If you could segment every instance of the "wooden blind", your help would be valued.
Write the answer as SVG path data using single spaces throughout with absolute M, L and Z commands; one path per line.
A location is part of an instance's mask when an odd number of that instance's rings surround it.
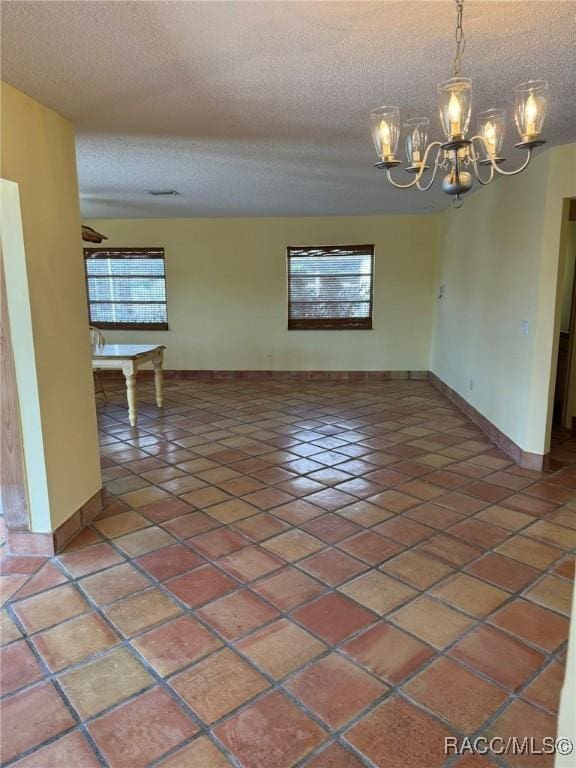
M 166 298 L 164 250 L 160 248 L 84 248 L 84 256 L 90 324 L 103 329 L 153 329 L 160 330 L 168 328 Z
M 374 245 L 350 245 L 342 246 L 288 247 L 288 330 L 372 330 Z

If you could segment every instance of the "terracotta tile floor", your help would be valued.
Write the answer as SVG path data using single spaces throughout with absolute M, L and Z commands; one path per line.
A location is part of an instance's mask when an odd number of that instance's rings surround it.
M 110 401 L 98 403 L 103 474 L 109 496 L 105 513 L 58 558 L 2 556 L 3 595 L 0 691 L 2 695 L 2 760 L 19 768 L 221 768 L 228 765 L 250 768 L 433 768 L 437 766 L 551 766 L 548 757 L 448 757 L 444 752 L 445 735 L 553 736 L 564 667 L 576 531 L 576 440 L 564 432 L 555 436 L 553 469 L 543 474 L 519 469 L 427 382 L 330 383 L 292 382 L 167 382 L 163 414 L 154 405 L 151 384 L 141 381 L 139 429 L 129 429 L 123 387 L 109 384 Z

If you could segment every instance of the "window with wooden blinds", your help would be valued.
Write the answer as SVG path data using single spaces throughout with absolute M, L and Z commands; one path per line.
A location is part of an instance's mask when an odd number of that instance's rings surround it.
M 84 256 L 90 324 L 103 329 L 145 329 L 157 330 L 168 329 L 167 316 L 164 250 L 160 248 L 84 248 Z
M 374 245 L 351 245 L 343 246 L 288 247 L 288 330 L 372 330 Z

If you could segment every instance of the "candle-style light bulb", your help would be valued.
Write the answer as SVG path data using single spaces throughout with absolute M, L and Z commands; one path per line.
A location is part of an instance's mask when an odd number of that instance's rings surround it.
M 496 138 L 496 130 L 494 125 L 490 120 L 485 124 L 484 131 L 484 138 L 487 145 L 488 151 L 490 155 L 494 156 L 495 152 Z
M 419 162 L 421 159 L 421 154 L 420 150 L 421 146 L 421 136 L 418 127 L 415 127 L 412 136 L 412 145 L 413 149 L 412 154 L 412 162 L 415 163 Z
M 383 120 L 380 125 L 380 137 L 382 150 L 381 150 L 383 158 L 391 155 L 391 138 L 390 129 L 387 122 Z
M 461 134 L 461 119 L 462 113 L 460 101 L 454 91 L 452 91 L 449 101 L 448 110 L 448 114 L 450 122 L 450 132 L 453 136 Z
M 538 105 L 533 93 L 530 93 L 525 106 L 525 114 L 526 134 L 529 136 L 533 136 L 537 134 L 536 122 L 538 117 Z

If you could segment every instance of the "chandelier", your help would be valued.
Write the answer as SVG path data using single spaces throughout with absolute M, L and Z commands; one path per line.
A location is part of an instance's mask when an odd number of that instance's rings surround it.
M 404 122 L 405 150 L 408 164 L 405 170 L 415 176 L 409 183 L 399 183 L 392 178 L 392 168 L 402 164 L 396 156 L 401 132 L 399 107 L 383 106 L 370 112 L 372 136 L 379 160 L 374 167 L 385 170 L 388 181 L 398 189 L 416 188 L 423 192 L 431 188 L 439 170 L 446 172 L 442 182 L 443 191 L 452 196 L 452 206 L 459 209 L 463 203 L 462 195 L 472 189 L 475 177 L 480 185 L 489 184 L 497 174 L 508 176 L 519 174 L 528 166 L 535 148 L 545 143 L 541 135 L 547 104 L 548 83 L 543 80 L 531 80 L 515 88 L 515 120 L 521 141 L 514 146 L 527 152 L 524 161 L 517 169 L 507 171 L 500 167 L 506 160 L 500 155 L 504 139 L 507 112 L 501 109 L 489 109 L 478 114 L 478 132 L 468 138 L 472 101 L 472 84 L 470 79 L 460 76 L 462 57 L 465 45 L 462 23 L 464 0 L 456 0 L 457 15 L 456 30 L 456 53 L 452 67 L 453 78 L 438 84 L 439 113 L 446 140 L 428 142 L 429 122 L 428 117 L 415 117 Z M 480 171 L 482 165 L 488 171 Z

